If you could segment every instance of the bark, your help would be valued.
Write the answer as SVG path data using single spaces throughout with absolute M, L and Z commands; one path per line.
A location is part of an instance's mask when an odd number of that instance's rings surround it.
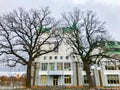
M 90 64 L 84 63 L 84 70 L 86 71 L 86 75 L 88 80 L 89 87 L 92 88 L 93 86 L 92 78 L 91 77 L 91 73 L 89 65 Z
M 78 68 L 78 62 L 74 62 L 76 63 L 76 83 L 78 87 L 79 85 L 79 79 Z
M 36 76 L 36 71 L 37 67 L 35 62 L 35 66 L 32 68 L 34 68 L 33 72 L 34 70 L 33 82 L 33 86 L 35 86 L 35 82 Z
M 26 88 L 31 88 L 31 77 L 32 79 L 31 74 L 31 68 L 32 62 L 29 62 L 27 66 L 27 77 L 26 84 Z

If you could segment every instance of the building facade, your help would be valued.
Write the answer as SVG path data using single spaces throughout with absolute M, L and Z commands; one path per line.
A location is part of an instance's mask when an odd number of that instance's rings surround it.
M 86 73 L 83 69 L 83 66 L 81 60 L 74 56 L 69 56 L 71 51 L 70 47 L 69 46 L 65 44 L 65 40 L 63 40 L 63 42 L 55 51 L 37 58 L 35 62 L 37 65 L 35 77 L 35 85 L 38 86 L 81 86 L 88 85 L 88 81 L 86 77 Z M 108 59 L 103 59 L 99 64 L 95 64 L 91 66 L 91 76 L 95 86 L 100 87 L 107 87 L 116 86 L 120 86 L 120 62 L 116 60 L 112 60 L 112 62 Z M 115 51 L 115 48 L 120 48 L 119 46 L 119 42 L 115 42 L 115 47 L 111 47 L 110 49 L 113 50 L 114 48 L 114 52 L 110 51 L 110 53 L 115 53 L 116 55 L 116 52 L 119 53 L 119 49 L 118 51 Z M 54 42 L 54 45 L 57 45 L 57 42 Z

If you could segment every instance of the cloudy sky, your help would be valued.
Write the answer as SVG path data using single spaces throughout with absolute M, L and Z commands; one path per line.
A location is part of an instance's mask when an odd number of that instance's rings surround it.
M 106 27 L 112 36 L 115 40 L 119 40 L 120 42 L 120 29 L 119 31 L 120 27 L 120 0 L 0 0 L 0 14 L 5 13 L 14 9 L 19 8 L 17 7 L 22 7 L 26 9 L 37 8 L 39 8 L 49 6 L 51 11 L 52 11 L 52 14 L 56 17 L 60 17 L 61 13 L 65 11 L 70 11 L 74 9 L 72 8 L 79 8 L 84 11 L 87 10 L 92 10 L 97 13 L 97 16 L 99 16 L 100 20 L 105 21 L 106 21 Z

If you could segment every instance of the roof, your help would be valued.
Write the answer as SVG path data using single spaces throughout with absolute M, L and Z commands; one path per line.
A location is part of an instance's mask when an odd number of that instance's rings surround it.
M 42 31 L 45 32 L 50 32 L 51 28 L 43 28 L 40 26 L 38 26 L 38 31 L 39 29 L 42 33 Z
M 73 30 L 72 27 L 64 27 L 61 29 L 65 32 L 69 32 Z
M 116 55 L 120 56 L 120 42 L 118 41 L 107 41 L 105 44 L 105 50 L 107 50 L 108 54 L 111 55 Z
M 105 47 L 110 49 L 114 48 L 118 48 L 119 50 L 120 46 L 120 42 L 116 41 L 109 41 L 105 43 Z
M 61 29 L 65 32 L 70 32 L 74 30 L 78 30 L 77 26 L 75 22 L 74 21 L 71 27 L 65 27 Z

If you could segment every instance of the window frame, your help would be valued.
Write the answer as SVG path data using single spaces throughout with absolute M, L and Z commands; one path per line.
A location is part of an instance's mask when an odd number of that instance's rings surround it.
M 107 65 L 109 64 L 105 65 L 105 70 L 117 70 L 116 66 L 114 65 Z
M 64 66 L 64 70 L 71 71 L 71 63 L 66 63 L 65 61 Z
M 84 75 L 83 78 L 83 82 L 84 84 L 88 84 L 88 80 L 86 75 Z
M 119 84 L 120 83 L 119 79 L 119 75 L 107 75 L 107 80 L 108 84 Z
M 64 75 L 64 84 L 71 84 L 71 75 Z
M 42 65 L 41 70 L 43 71 L 47 71 L 48 69 L 48 63 L 42 63 L 41 67 Z
M 63 63 L 57 63 L 57 70 L 63 70 Z
M 55 63 L 49 63 L 49 70 L 54 71 L 55 69 Z
M 40 83 L 43 85 L 47 84 L 47 75 L 41 75 L 40 79 Z

